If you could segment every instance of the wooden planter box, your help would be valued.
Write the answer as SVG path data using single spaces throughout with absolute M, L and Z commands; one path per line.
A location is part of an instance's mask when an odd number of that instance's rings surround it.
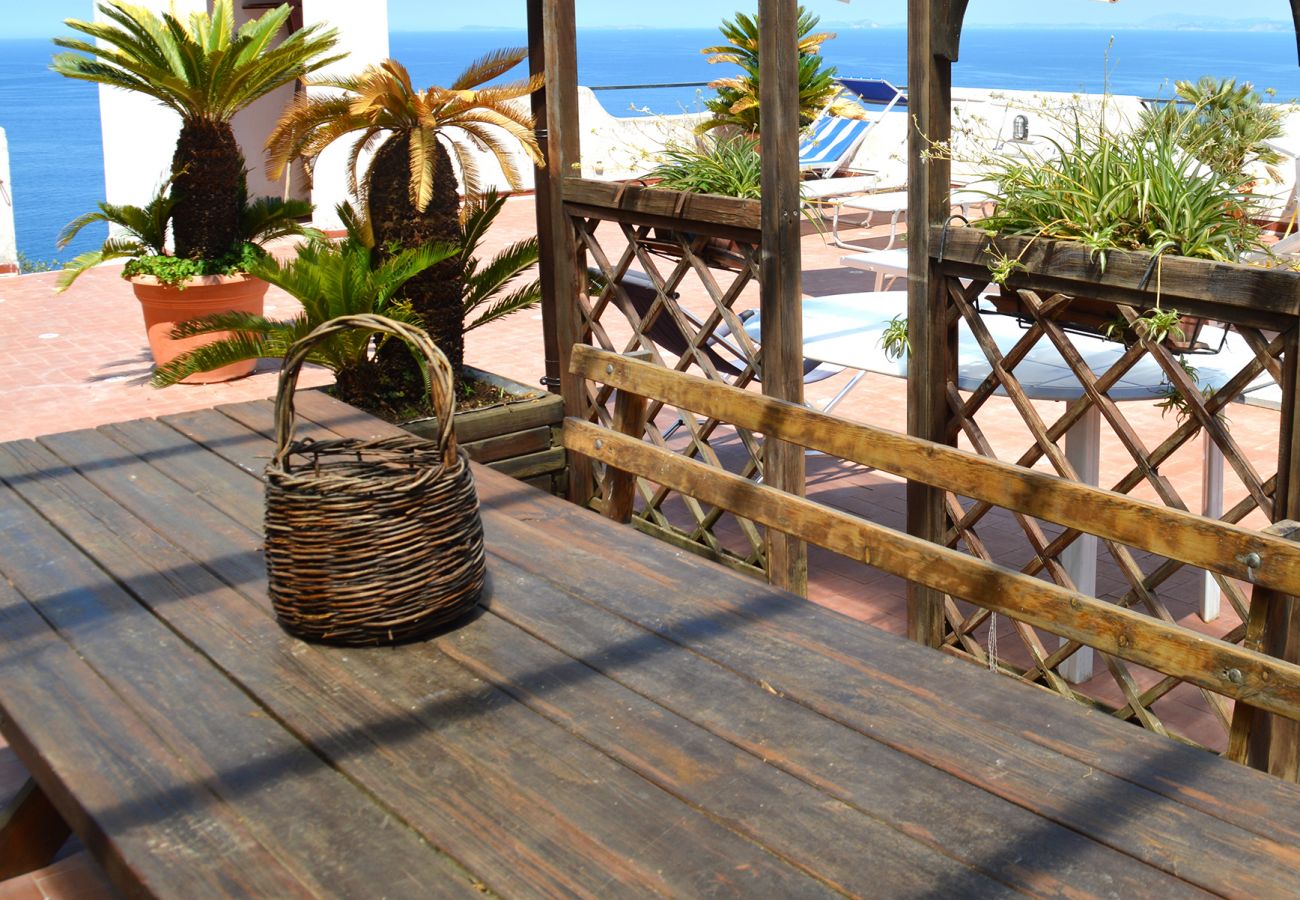
M 1115 304 L 1127 304 L 1144 311 L 1158 304 L 1187 315 L 1281 330 L 1291 327 L 1300 313 L 1300 272 L 1174 256 L 1163 257 L 1157 270 L 1148 274 L 1152 257 L 1145 253 L 1113 250 L 1107 252 L 1105 270 L 1080 242 L 1005 236 L 992 237 L 973 227 L 933 227 L 929 239 L 944 273 L 989 281 L 989 265 L 998 253 L 1020 261 L 1021 267 L 1006 280 L 1008 289 L 1032 289 L 1042 294 L 1057 292 L 1098 302 L 1096 314 L 1113 320 Z
M 493 406 L 457 413 L 453 421 L 457 441 L 473 460 L 554 494 L 562 494 L 567 486 L 566 455 L 558 437 L 564 414 L 562 396 L 542 391 L 494 374 L 466 366 L 468 375 L 498 387 L 518 398 Z M 436 437 L 437 419 L 433 417 L 402 424 L 403 428 L 417 435 L 432 438 Z

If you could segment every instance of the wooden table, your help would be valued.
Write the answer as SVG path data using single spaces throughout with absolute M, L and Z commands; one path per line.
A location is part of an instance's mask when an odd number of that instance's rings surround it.
M 1293 893 L 1300 885 L 1300 789 L 1072 705 L 741 577 L 484 469 L 477 470 L 490 556 L 488 610 L 467 625 L 428 642 L 389 650 L 307 646 L 282 634 L 270 616 L 260 552 L 261 469 L 270 448 L 271 406 L 257 402 L 0 445 L 0 727 L 57 806 L 125 892 L 181 897 L 245 895 L 415 896 L 493 892 L 509 895 L 996 895 L 1017 892 L 1177 897 L 1202 891 L 1261 897 Z M 317 433 L 370 434 L 387 427 L 311 391 L 299 405 Z

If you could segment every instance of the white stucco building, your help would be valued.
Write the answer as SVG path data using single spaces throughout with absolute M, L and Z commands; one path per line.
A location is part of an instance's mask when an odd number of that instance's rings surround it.
M 99 92 L 107 202 L 115 204 L 144 204 L 154 193 L 169 173 L 179 127 L 177 114 L 142 95 L 100 85 Z M 263 144 L 283 108 L 292 98 L 297 86 L 286 85 L 237 114 L 232 124 L 248 165 L 249 196 L 295 196 L 312 201 L 316 208 L 315 225 L 326 229 L 339 226 L 333 207 L 345 198 L 347 145 L 344 141 L 328 149 L 318 162 L 313 186 L 308 191 L 300 169 L 273 183 L 265 177 Z M 339 30 L 339 49 L 348 52 L 348 57 L 317 74 L 349 74 L 389 56 L 387 2 L 376 0 L 358 3 L 347 0 L 291 0 L 294 11 L 288 27 L 300 28 L 319 23 Z M 210 7 L 209 0 L 134 0 L 139 5 L 161 12 L 173 7 L 181 16 Z M 278 4 L 259 0 L 236 0 L 236 13 L 239 23 L 259 16 Z M 3 226 L 0 222 L 0 263 L 4 262 Z

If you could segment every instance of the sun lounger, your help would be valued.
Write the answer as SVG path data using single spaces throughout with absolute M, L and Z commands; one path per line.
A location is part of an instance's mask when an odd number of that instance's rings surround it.
M 869 106 L 883 106 L 882 113 L 896 108 L 907 109 L 907 98 L 903 90 L 882 79 L 858 78 L 837 78 L 837 82 L 856 97 L 861 102 Z
M 887 251 L 893 248 L 898 238 L 898 225 L 901 214 L 907 211 L 908 199 L 907 190 L 850 196 L 825 204 L 833 207 L 832 224 L 830 243 L 841 248 L 865 252 L 870 252 L 876 249 Z M 841 212 L 866 213 L 866 219 L 860 225 L 864 228 L 869 228 L 876 213 L 888 213 L 891 217 L 890 223 L 891 229 L 887 242 L 883 248 L 872 248 L 844 240 L 839 232 Z M 969 220 L 972 207 L 980 206 L 994 199 L 991 182 L 980 182 L 953 190 L 950 196 L 951 207 Z
M 884 289 L 886 280 L 892 281 L 897 278 L 906 276 L 908 269 L 908 250 L 904 248 L 874 250 L 851 254 L 841 257 L 841 264 L 871 272 L 876 275 L 875 290 L 879 291 Z
M 801 172 L 814 172 L 824 177 L 828 177 L 847 167 L 860 146 L 873 122 L 865 119 L 851 119 L 829 115 L 824 115 L 814 122 L 809 133 L 802 139 L 799 149 L 799 167 Z

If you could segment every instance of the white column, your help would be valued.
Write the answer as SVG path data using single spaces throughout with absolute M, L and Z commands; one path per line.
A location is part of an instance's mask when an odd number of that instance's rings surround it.
M 179 115 L 143 94 L 103 85 L 98 85 L 104 161 L 105 199 L 112 204 L 146 205 L 169 176 L 180 125 Z M 207 10 L 206 0 L 176 0 L 175 13 L 184 20 L 192 13 Z M 170 0 L 135 0 L 135 4 L 159 13 L 171 10 Z M 106 21 L 95 5 L 94 20 Z
M 1094 404 L 1065 435 L 1065 454 L 1081 482 L 1094 486 L 1099 485 L 1100 429 L 1100 412 Z M 1060 556 L 1060 561 L 1079 592 L 1091 596 L 1096 595 L 1097 537 L 1089 534 L 1081 534 Z M 1093 650 L 1083 646 L 1071 657 L 1058 666 L 1061 676 L 1071 683 L 1079 683 L 1089 680 L 1093 671 Z M 1068 641 L 1062 637 L 1059 644 L 1064 645 Z
M 317 73 L 315 77 L 352 75 L 389 57 L 388 11 L 386 2 L 357 3 L 352 0 L 303 0 L 303 27 L 317 24 L 338 29 L 340 41 L 336 52 L 347 51 L 348 56 Z M 348 154 L 357 135 L 351 135 L 337 141 L 324 150 L 316 161 L 310 200 L 314 203 L 313 224 L 322 229 L 337 229 L 343 227 L 334 209 L 342 200 L 353 200 L 346 190 Z M 366 153 L 359 162 L 359 175 L 364 174 L 371 155 Z M 308 90 L 313 95 L 331 93 L 327 88 L 313 87 Z M 428 87 L 416 84 L 416 88 Z
M 1202 498 L 1202 514 L 1209 518 L 1216 519 L 1221 518 L 1223 511 L 1223 480 L 1224 458 L 1222 450 L 1206 431 L 1204 437 L 1203 487 Z M 1203 570 L 1200 610 L 1202 620 L 1208 622 L 1218 618 L 1220 611 L 1220 588 L 1211 573 Z
M 11 274 L 17 271 L 17 255 L 16 234 L 13 210 L 14 187 L 11 178 L 6 132 L 0 127 L 0 275 Z M 36 186 L 27 186 L 30 190 Z

